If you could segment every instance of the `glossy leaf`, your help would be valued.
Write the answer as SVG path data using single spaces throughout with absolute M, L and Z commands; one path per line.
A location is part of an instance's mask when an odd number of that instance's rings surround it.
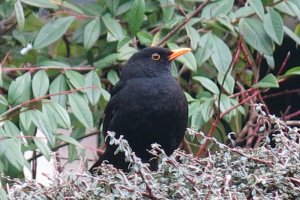
M 225 89 L 227 93 L 232 94 L 234 89 L 235 81 L 233 77 L 232 77 L 230 73 L 229 72 L 226 76 L 226 79 L 225 76 L 224 78 L 225 74 L 224 72 L 219 72 L 218 75 L 217 79 L 220 86 L 224 82 L 223 88 Z M 223 79 L 225 78 L 225 80 Z
M 101 89 L 101 83 L 99 77 L 95 71 L 90 71 L 90 72 L 86 74 L 85 81 L 86 85 L 84 86 L 89 87 L 94 87 L 86 90 L 86 94 L 88 98 L 90 103 L 94 106 L 98 103 L 101 93 L 100 87 Z
M 218 94 L 220 93 L 219 89 L 215 83 L 209 79 L 205 77 L 198 76 L 194 76 L 193 79 L 201 83 L 201 85 L 209 91 L 213 93 L 214 94 Z
M 33 122 L 34 112 L 33 110 L 27 110 L 24 108 L 22 108 L 20 114 L 19 113 L 20 122 L 25 130 L 29 130 Z
M 23 8 L 21 3 L 20 0 L 16 0 L 15 5 L 14 3 L 15 12 L 18 24 L 18 28 L 21 30 L 23 29 L 25 21 L 25 18 Z
M 166 22 L 172 19 L 172 18 L 174 14 L 175 4 L 174 0 L 160 0 L 160 5 L 163 9 L 162 8 L 163 16 L 163 20 Z
M 117 62 L 117 59 L 119 55 L 119 53 L 112 53 L 112 54 L 105 56 L 107 57 L 102 58 L 96 62 L 95 61 L 94 66 L 98 69 L 103 69 L 110 66 L 116 62 Z
M 222 14 L 226 14 L 232 9 L 234 2 L 234 0 L 218 0 L 205 6 L 201 14 L 201 16 L 202 18 L 211 19 Z
M 196 49 L 201 40 L 200 41 L 200 36 L 196 29 L 191 26 L 186 26 L 186 28 L 187 34 L 190 39 L 190 41 L 192 49 Z
M 52 82 L 49 89 L 49 93 L 52 94 L 57 94 L 52 96 L 50 98 L 61 105 L 61 106 L 65 108 L 66 107 L 67 99 L 67 95 L 63 94 L 58 94 L 59 93 L 63 93 L 65 91 L 69 90 L 69 88 L 67 84 L 65 77 L 61 74 L 55 78 Z
M 300 66 L 296 66 L 298 67 L 294 67 L 285 72 L 284 75 L 285 76 L 300 75 Z
M 73 87 L 77 89 L 80 88 L 84 87 L 85 85 L 85 77 L 83 75 L 76 71 L 72 70 L 66 70 L 65 73 L 66 76 L 68 81 Z
M 0 141 L 0 157 L 2 157 L 6 158 L 6 162 L 7 161 L 18 170 L 23 170 L 23 168 L 26 164 L 28 166 L 24 157 L 21 150 L 21 145 L 15 141 L 15 138 L 8 138 Z
M 23 3 L 33 6 L 43 8 L 57 9 L 58 7 L 55 3 L 50 0 L 19 0 Z
M 231 52 L 227 45 L 225 44 L 223 40 L 222 40 L 218 37 L 216 35 L 212 35 L 213 41 L 213 48 L 211 56 L 213 62 L 216 68 L 219 72 L 226 72 L 230 66 L 231 60 L 232 62 L 232 57 Z
M 97 41 L 101 31 L 100 21 L 99 18 L 95 18 L 97 19 L 94 19 L 87 24 L 84 29 L 84 46 L 86 49 L 90 49 L 96 42 Z
M 242 18 L 239 23 L 239 27 L 244 39 L 250 45 L 261 53 L 269 55 L 271 55 L 273 50 L 273 45 L 272 41 L 265 31 L 262 22 L 256 19 L 248 18 Z
M 137 35 L 138 38 L 141 43 L 145 45 L 150 46 L 153 39 L 153 37 L 150 33 L 142 31 L 140 32 L 138 32 Z
M 16 105 L 24 102 L 29 100 L 30 99 L 31 87 L 31 76 L 29 72 L 26 73 L 20 76 L 14 81 L 11 83 L 8 92 L 8 100 L 9 104 Z
M 38 110 L 34 110 L 33 118 L 33 122 L 38 129 L 45 135 L 47 139 L 50 144 L 50 145 L 54 146 L 55 142 L 55 137 L 51 131 L 51 125 L 46 121 L 42 112 Z
M 59 124 L 62 128 L 66 128 L 67 129 L 71 127 L 71 123 L 69 115 L 67 111 L 59 104 L 53 101 L 50 101 L 47 100 L 43 101 L 43 110 L 45 109 L 50 111 L 53 115 L 54 119 L 51 120 L 55 120 L 57 124 Z
M 71 137 L 66 135 L 58 135 L 57 138 L 58 139 L 62 141 L 64 141 L 70 144 L 72 144 L 78 147 L 83 149 L 84 148 L 78 141 Z
M 204 122 L 208 122 L 211 118 L 213 115 L 214 114 L 213 103 L 214 102 L 212 98 L 204 98 L 203 102 L 201 102 L 199 110 L 200 110 L 202 117 L 204 121 Z
M 199 46 L 195 53 L 195 57 L 197 61 L 198 65 L 201 65 L 210 58 L 211 54 L 212 53 L 214 44 L 213 43 L 212 33 L 210 32 L 208 32 L 201 37 L 199 42 Z
M 130 10 L 126 13 L 125 18 L 127 20 L 129 27 L 129 29 L 134 36 L 138 31 L 139 31 L 144 19 L 145 4 L 144 0 L 133 0 L 132 4 L 131 5 Z
M 46 95 L 49 88 L 49 79 L 47 73 L 46 74 L 45 70 L 39 70 L 33 77 L 32 82 L 32 86 L 33 96 L 36 98 L 41 97 Z
M 117 72 L 113 70 L 110 70 L 107 75 L 108 80 L 114 85 L 119 81 L 119 78 Z
M 291 38 L 299 45 L 300 45 L 300 37 L 298 36 L 291 30 L 286 26 L 283 27 L 284 29 L 285 34 L 289 36 Z
M 265 30 L 270 37 L 278 44 L 280 45 L 282 43 L 283 37 L 283 22 L 281 17 L 274 9 L 270 8 L 269 7 L 268 12 L 264 17 L 263 25 Z
M 258 15 L 260 19 L 263 19 L 264 13 L 264 8 L 262 3 L 261 0 L 248 0 L 248 1 L 251 6 L 255 11 L 257 15 Z
M 48 145 L 42 140 L 44 139 L 34 138 L 34 142 L 38 149 L 49 162 L 50 159 L 50 155 L 51 157 L 52 152 Z
M 92 128 L 93 126 L 93 117 L 91 111 L 83 97 L 79 94 L 78 93 L 68 94 L 69 100 L 69 101 L 72 111 L 77 119 L 87 128 Z
M 117 21 L 110 16 L 108 15 L 106 15 L 102 17 L 102 19 L 107 29 L 113 38 L 111 38 L 112 41 L 119 40 L 121 40 L 124 36 L 122 28 L 118 21 Z
M 279 88 L 279 86 L 275 76 L 272 74 L 268 74 L 257 83 L 252 86 L 252 87 L 265 88 Z
M 33 47 L 36 49 L 40 49 L 46 47 L 59 39 L 63 36 L 73 21 L 74 21 L 75 17 L 71 16 L 67 16 L 67 17 L 60 18 L 48 23 L 44 26 L 42 28 L 38 34 L 33 44 Z

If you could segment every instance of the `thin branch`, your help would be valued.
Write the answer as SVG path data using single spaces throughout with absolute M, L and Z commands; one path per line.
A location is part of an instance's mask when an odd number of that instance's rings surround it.
M 78 140 L 81 140 L 88 137 L 101 133 L 98 131 L 94 131 L 96 132 L 92 132 L 77 138 L 74 139 Z M 63 143 L 51 149 L 51 151 L 56 151 L 61 148 L 70 144 L 71 143 L 65 142 L 63 142 Z M 37 154 L 29 159 L 28 158 L 28 162 L 30 162 L 37 159 L 38 158 L 44 155 L 41 153 L 39 153 Z
M 218 116 L 213 124 L 213 125 L 208 134 L 207 137 L 212 137 L 213 134 L 217 126 L 222 118 L 227 114 L 236 108 L 250 100 L 258 95 L 260 91 L 256 91 L 255 93 L 250 96 L 246 98 L 238 104 L 232 107 L 219 115 Z M 209 141 L 208 140 L 203 144 L 201 145 L 197 153 L 196 152 L 196 157 L 200 157 L 205 151 Z
M 287 65 L 287 63 L 290 57 L 290 50 L 287 54 L 287 55 L 284 60 L 277 74 L 278 75 L 280 75 L 283 71 Z
M 44 66 L 42 67 L 38 67 L 22 68 L 1 68 L 0 71 L 4 72 L 19 71 L 29 71 L 46 70 L 67 70 L 84 71 L 88 71 L 93 70 L 96 68 L 94 67 L 87 66 L 77 67 L 64 67 L 50 66 L 48 67 Z
M 297 111 L 291 114 L 287 115 L 283 117 L 285 119 L 283 120 L 288 120 L 295 117 L 300 116 L 300 110 Z
M 166 41 L 171 37 L 180 29 L 188 23 L 192 18 L 200 13 L 204 7 L 205 6 L 209 3 L 211 2 L 211 0 L 207 0 L 205 1 L 199 5 L 195 11 L 189 16 L 180 24 L 178 25 L 167 34 L 157 45 L 158 46 L 163 46 Z
M 44 99 L 46 99 L 50 97 L 60 95 L 73 93 L 79 91 L 85 90 L 88 89 L 97 88 L 97 86 L 90 86 L 88 87 L 83 87 L 71 90 L 65 91 L 60 92 L 46 95 L 38 98 L 35 98 L 17 105 L 17 106 L 11 108 L 5 112 L 0 115 L 0 122 L 6 119 L 4 119 L 4 115 L 5 116 L 23 107 L 24 106 L 40 101 Z
M 300 93 L 300 89 L 295 89 L 291 90 L 288 90 L 272 94 L 268 95 L 264 95 L 263 98 L 266 99 L 272 98 L 276 97 L 283 96 L 290 94 L 296 93 Z

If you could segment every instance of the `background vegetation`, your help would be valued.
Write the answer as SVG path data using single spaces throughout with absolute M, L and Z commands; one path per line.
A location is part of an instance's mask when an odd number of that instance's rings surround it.
M 53 0 L 8 0 L 0 2 L 0 123 L 0 173 L 12 177 L 23 177 L 23 166 L 33 170 L 36 157 L 42 155 L 49 159 L 53 151 L 68 143 L 69 162 L 84 156 L 86 148 L 79 143 L 80 139 L 99 133 L 92 130 L 101 127 L 103 110 L 110 97 L 109 91 L 117 81 L 122 65 L 133 53 L 146 46 L 161 46 L 172 49 L 179 47 L 191 47 L 194 51 L 175 60 L 172 70 L 174 76 L 182 86 L 189 102 L 189 127 L 196 131 L 202 130 L 208 138 L 213 137 L 222 143 L 230 143 L 227 133 L 234 132 L 229 138 L 234 139 L 236 145 L 244 147 L 258 147 L 263 139 L 272 132 L 270 125 L 257 116 L 257 104 L 270 100 L 263 108 L 262 115 L 282 112 L 282 118 L 289 121 L 291 125 L 299 124 L 299 105 L 289 103 L 281 111 L 270 110 L 275 96 L 293 94 L 295 99 L 299 97 L 299 78 L 293 78 L 300 74 L 299 50 L 295 46 L 300 43 L 299 33 L 300 5 L 299 0 L 238 0 L 205 0 L 185 1 L 163 0 L 156 1 L 144 0 L 99 0 L 86 2 Z M 209 139 L 201 140 L 186 137 L 183 147 L 186 151 L 192 152 L 198 157 L 205 155 L 208 149 L 219 149 L 219 145 Z M 290 81 L 293 90 L 279 93 L 271 88 L 287 87 Z M 47 144 L 39 137 L 35 137 L 37 130 L 41 130 L 47 140 Z M 28 160 L 24 158 L 24 153 L 30 150 L 34 152 L 32 158 Z M 280 51 L 280 47 L 285 43 L 290 53 Z M 71 130 L 71 135 L 63 135 L 61 130 Z M 285 104 L 281 96 L 281 100 L 273 108 Z

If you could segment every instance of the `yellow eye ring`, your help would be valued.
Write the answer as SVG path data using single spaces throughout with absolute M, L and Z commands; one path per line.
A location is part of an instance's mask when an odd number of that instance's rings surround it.
M 152 53 L 152 59 L 157 61 L 158 60 L 160 59 L 160 55 L 158 53 L 154 53 L 153 55 Z

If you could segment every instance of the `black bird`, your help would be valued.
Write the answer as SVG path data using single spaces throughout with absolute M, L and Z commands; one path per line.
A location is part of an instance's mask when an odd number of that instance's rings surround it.
M 183 48 L 171 51 L 167 49 L 158 47 L 150 47 L 141 50 L 132 56 L 124 67 L 120 76 L 120 81 L 117 83 L 112 91 L 111 98 L 106 107 L 104 113 L 103 131 L 106 136 L 107 131 L 115 131 L 117 139 L 121 134 L 128 141 L 130 146 L 137 156 L 141 158 L 143 162 L 148 162 L 153 157 L 147 150 L 151 149 L 151 144 L 156 143 L 160 144 L 168 156 L 179 146 L 184 136 L 187 125 L 188 112 L 186 99 L 182 90 L 176 80 L 172 77 L 171 70 L 171 62 L 178 57 L 192 50 L 188 48 Z M 116 146 L 109 145 L 109 141 L 106 141 L 106 151 L 98 161 L 91 167 L 90 172 L 95 172 L 95 168 L 101 165 L 102 160 L 106 160 L 115 167 L 128 172 L 128 165 L 125 161 L 123 153 L 114 154 Z

